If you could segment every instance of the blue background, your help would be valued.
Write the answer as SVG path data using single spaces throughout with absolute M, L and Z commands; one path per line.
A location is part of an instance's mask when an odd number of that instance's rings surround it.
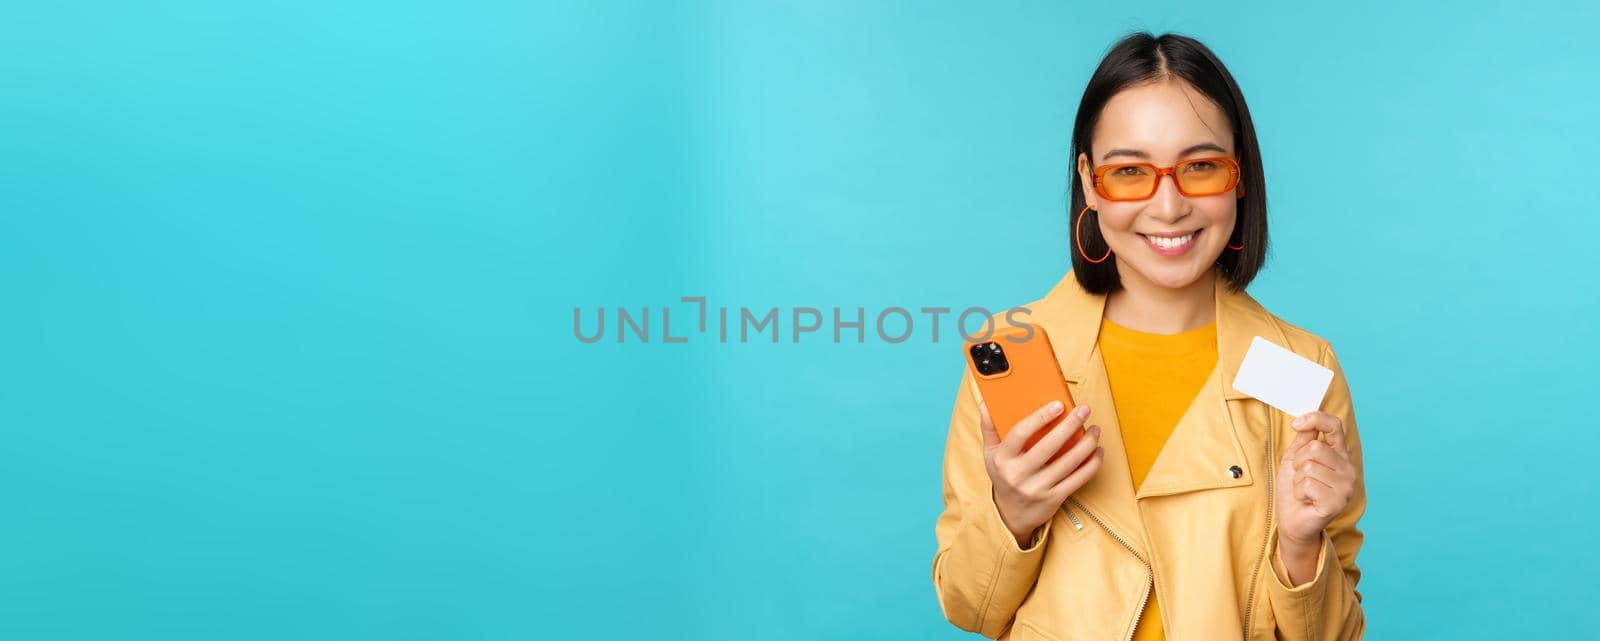
M 1346 4 L 1299 10 L 1280 3 L 938 6 L 921 3 L 376 3 L 15 3 L 0 21 L 0 636 L 16 639 L 499 639 L 576 638 L 955 639 L 967 636 L 943 620 L 930 585 L 942 448 L 962 362 L 950 334 L 937 344 L 923 326 L 904 344 L 831 342 L 831 323 L 799 342 L 722 344 L 694 332 L 689 295 L 729 308 L 1010 306 L 1040 297 L 1067 269 L 1067 139 L 1081 89 L 1105 49 L 1128 30 L 1181 31 L 1206 41 L 1233 70 L 1256 118 L 1270 191 L 1273 254 L 1250 292 L 1280 316 L 1332 340 L 1350 378 L 1365 443 L 1370 501 L 1361 585 L 1373 638 L 1521 638 L 1595 629 L 1594 384 L 1598 380 L 1594 243 L 1597 123 L 1593 3 Z M 573 336 L 573 308 L 649 308 L 652 340 L 582 344 Z M 1016 239 L 1000 265 L 977 265 L 966 251 L 972 233 L 996 228 Z M 688 343 L 661 344 L 661 307 Z

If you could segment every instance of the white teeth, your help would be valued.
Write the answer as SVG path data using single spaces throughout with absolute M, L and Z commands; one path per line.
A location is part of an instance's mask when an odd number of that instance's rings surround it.
M 1162 248 L 1169 249 L 1174 249 L 1182 246 L 1186 244 L 1193 238 L 1194 234 L 1189 234 L 1175 238 L 1167 238 L 1145 235 L 1152 243 Z

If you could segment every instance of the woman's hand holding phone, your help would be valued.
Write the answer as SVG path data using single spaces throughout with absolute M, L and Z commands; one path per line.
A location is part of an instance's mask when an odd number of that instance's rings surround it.
M 1049 520 L 1071 494 L 1084 485 L 1097 471 L 1103 458 L 1103 448 L 1098 447 L 1099 426 L 1091 426 L 1072 448 L 1053 460 L 1049 460 L 1082 426 L 1090 412 L 1086 405 L 1080 405 L 1032 447 L 1024 450 L 1024 445 L 1030 437 L 1056 419 L 1064 411 L 1061 401 L 1053 401 L 1023 419 L 1010 429 L 1003 440 L 998 436 L 985 404 L 980 403 L 980 416 L 986 468 L 993 488 L 993 499 L 1003 521 L 1022 549 L 1030 546 L 1033 531 Z

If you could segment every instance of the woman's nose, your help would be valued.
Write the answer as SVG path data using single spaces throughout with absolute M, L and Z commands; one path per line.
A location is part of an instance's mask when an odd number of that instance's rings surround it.
M 1178 191 L 1175 177 L 1170 175 L 1159 176 L 1156 192 L 1147 211 L 1153 216 L 1165 221 L 1172 221 L 1182 217 L 1186 208 L 1185 197 Z

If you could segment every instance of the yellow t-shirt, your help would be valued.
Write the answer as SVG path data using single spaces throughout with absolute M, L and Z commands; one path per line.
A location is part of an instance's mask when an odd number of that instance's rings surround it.
M 1213 370 L 1217 360 L 1216 322 L 1177 334 L 1156 334 L 1134 330 L 1102 319 L 1099 341 L 1135 491 L 1142 483 L 1175 425 L 1186 411 Z M 1140 641 L 1165 639 L 1156 598 L 1153 591 L 1135 629 L 1134 639 Z

